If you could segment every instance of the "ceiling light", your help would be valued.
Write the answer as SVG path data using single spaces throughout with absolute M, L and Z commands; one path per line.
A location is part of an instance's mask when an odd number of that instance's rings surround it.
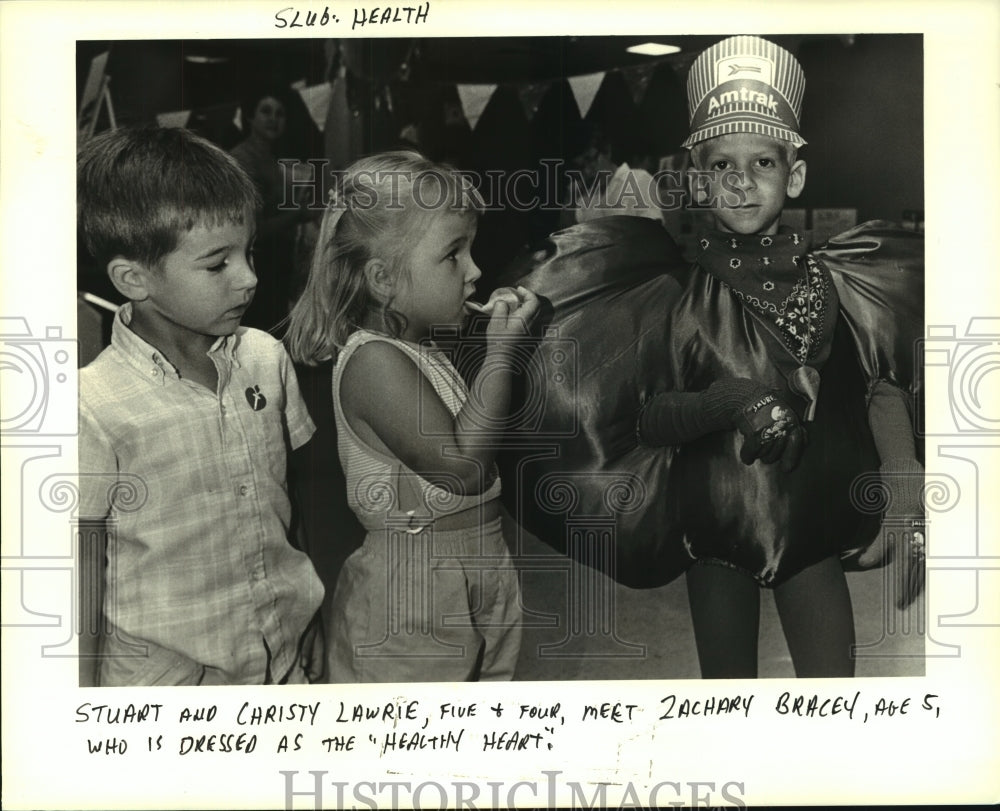
M 196 64 L 222 64 L 229 61 L 228 57 L 220 56 L 212 56 L 193 54 L 188 54 L 183 58 L 187 61 Z
M 680 52 L 681 48 L 677 46 L 651 42 L 641 43 L 627 48 L 626 52 L 649 56 L 660 56 Z

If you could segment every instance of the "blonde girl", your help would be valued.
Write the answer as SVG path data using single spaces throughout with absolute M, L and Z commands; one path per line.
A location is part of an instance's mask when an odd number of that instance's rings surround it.
M 456 172 L 407 151 L 364 158 L 347 169 L 326 211 L 306 289 L 291 313 L 286 342 L 294 360 L 310 364 L 334 357 L 333 395 L 339 454 L 347 482 L 347 500 L 367 531 L 363 546 L 348 559 L 339 577 L 327 626 L 327 660 L 331 681 L 444 681 L 512 678 L 520 642 L 520 600 L 517 577 L 500 530 L 499 483 L 494 458 L 508 410 L 515 341 L 538 308 L 538 299 L 525 288 L 498 290 L 484 308 L 489 312 L 484 363 L 468 387 L 433 337 L 443 330 L 454 335 L 472 307 L 471 299 L 481 273 L 470 255 L 482 202 Z

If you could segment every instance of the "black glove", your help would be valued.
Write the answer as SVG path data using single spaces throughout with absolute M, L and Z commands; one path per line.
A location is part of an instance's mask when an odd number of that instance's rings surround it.
M 715 381 L 707 389 L 697 392 L 662 392 L 646 402 L 637 421 L 638 443 L 646 445 L 679 445 L 713 432 L 739 428 L 746 438 L 741 451 L 741 459 L 748 465 L 759 459 L 767 464 L 782 459 L 782 469 L 788 471 L 796 466 L 806 441 L 806 434 L 795 413 L 774 391 L 752 380 L 741 378 L 728 378 Z M 775 405 L 781 405 L 784 416 L 779 427 L 770 415 Z M 785 424 L 789 419 L 794 420 L 795 431 Z
M 758 459 L 767 465 L 780 461 L 780 469 L 784 472 L 789 472 L 797 466 L 806 443 L 806 432 L 797 414 L 781 397 L 777 390 L 767 392 L 743 408 L 737 421 L 737 427 L 745 438 L 739 454 L 744 464 L 751 465 Z

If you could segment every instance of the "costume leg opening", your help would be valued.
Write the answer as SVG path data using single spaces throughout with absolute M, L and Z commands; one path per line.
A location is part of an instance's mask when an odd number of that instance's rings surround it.
M 775 589 L 776 605 L 797 677 L 852 677 L 856 666 L 851 652 L 855 641 L 852 603 L 845 576 L 838 558 L 828 557 L 796 574 Z
M 756 678 L 760 611 L 760 587 L 751 577 L 726 566 L 696 562 L 687 572 L 687 588 L 702 678 Z

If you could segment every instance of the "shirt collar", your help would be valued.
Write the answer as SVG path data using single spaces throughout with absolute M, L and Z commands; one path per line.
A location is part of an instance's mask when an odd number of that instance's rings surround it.
M 157 348 L 143 339 L 129 327 L 133 313 L 131 302 L 126 302 L 117 310 L 112 326 L 111 344 L 124 358 L 130 364 L 148 378 L 156 380 L 162 384 L 168 379 L 180 379 L 177 369 Z M 240 327 L 234 334 L 218 337 L 206 354 L 214 359 L 239 368 L 239 363 L 235 355 L 244 327 Z

